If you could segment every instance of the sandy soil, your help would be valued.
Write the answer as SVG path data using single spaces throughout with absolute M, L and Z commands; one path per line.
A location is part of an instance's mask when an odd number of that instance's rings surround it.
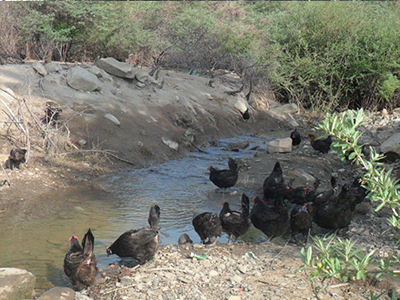
M 29 161 L 18 170 L 4 170 L 0 178 L 12 184 L 0 187 L 0 214 L 13 214 L 16 210 L 29 212 L 41 194 L 66 188 L 77 181 L 87 181 L 98 175 L 126 168 L 138 168 L 181 157 L 212 140 L 243 134 L 286 136 L 293 129 L 289 123 L 272 118 L 269 111 L 251 109 L 251 119 L 245 122 L 234 105 L 238 100 L 243 101 L 245 95 L 231 96 L 224 92 L 240 87 L 240 80 L 231 74 L 224 74 L 215 78 L 214 87 L 208 86 L 209 78 L 162 70 L 161 77 L 166 81 L 162 90 L 150 84 L 140 89 L 132 82 L 113 76 L 113 82 L 104 81 L 100 92 L 86 93 L 73 90 L 66 83 L 66 75 L 70 66 L 64 65 L 62 71 L 41 77 L 28 65 L 0 65 L 0 92 L 2 111 L 0 115 L 0 160 L 4 162 L 13 146 L 29 149 Z M 265 243 L 259 244 L 220 245 L 214 248 L 166 246 L 160 250 L 154 261 L 135 269 L 117 267 L 106 271 L 100 282 L 85 293 L 96 299 L 246 299 L 359 299 L 371 290 L 377 294 L 390 288 L 392 284 L 362 284 L 356 283 L 340 286 L 334 281 L 312 283 L 304 273 L 293 273 L 301 264 L 299 252 L 302 246 Z M 327 187 L 332 172 L 337 175 L 340 183 L 351 181 L 356 176 L 355 167 L 340 161 L 333 154 L 322 155 L 314 152 L 306 140 L 289 154 L 270 154 L 260 151 L 254 158 L 241 162 L 240 184 L 247 190 L 260 195 L 263 181 L 277 160 L 282 162 L 286 180 L 294 179 L 294 186 L 309 184 L 316 178 L 321 179 L 323 189 Z M 387 211 L 382 212 L 356 216 L 349 228 L 338 234 L 343 237 L 357 237 L 359 246 L 366 251 L 376 249 L 382 258 L 399 253 L 386 221 Z M 368 128 L 370 140 L 383 140 L 398 129 L 399 125 L 391 122 L 396 116 L 387 117 L 376 113 Z M 42 125 L 46 101 L 54 101 L 63 109 L 59 123 L 53 126 Z M 308 116 L 297 115 L 300 130 L 306 136 L 317 122 Z M 209 259 L 198 261 L 186 258 L 191 251 L 198 253 L 208 252 Z M 13 111 L 24 130 L 11 121 L 6 107 Z M 254 96 L 253 103 L 258 107 L 269 106 L 260 97 Z M 120 127 L 103 117 L 111 113 L 121 122 Z M 170 148 L 162 139 L 175 142 L 179 145 L 177 150 Z M 257 258 L 241 258 L 251 250 Z M 113 155 L 105 155 L 105 151 Z

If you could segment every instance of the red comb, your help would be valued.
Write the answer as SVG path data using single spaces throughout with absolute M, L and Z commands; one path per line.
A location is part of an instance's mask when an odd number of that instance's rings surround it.
M 253 196 L 252 201 L 255 201 L 256 197 L 254 197 Z
M 227 202 L 222 202 L 221 205 L 223 205 Z
M 76 239 L 79 240 L 77 236 L 74 235 L 70 237 L 69 242 L 71 242 L 74 237 Z

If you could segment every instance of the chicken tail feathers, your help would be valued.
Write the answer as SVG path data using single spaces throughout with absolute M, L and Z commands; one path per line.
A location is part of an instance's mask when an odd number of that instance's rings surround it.
M 284 174 L 283 173 L 280 165 L 280 162 L 276 162 L 275 167 L 274 165 L 273 173 L 280 175 Z
M 235 159 L 233 158 L 229 158 L 228 165 L 230 170 L 234 172 L 238 172 L 238 166 Z
M 85 235 L 82 241 L 82 243 L 84 254 L 88 255 L 92 253 L 93 253 L 94 247 L 94 237 L 92 233 L 90 227 L 89 229 Z
M 241 204 L 241 208 L 243 217 L 247 219 L 249 216 L 249 202 L 250 202 L 248 197 L 244 192 L 242 195 Z
M 160 216 L 160 207 L 157 205 L 155 204 L 151 206 L 149 214 L 148 222 L 151 228 L 157 230 L 158 228 Z

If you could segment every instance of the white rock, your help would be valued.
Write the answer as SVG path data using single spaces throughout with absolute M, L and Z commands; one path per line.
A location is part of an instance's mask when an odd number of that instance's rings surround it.
M 163 138 L 162 139 L 163 143 L 170 147 L 172 149 L 176 151 L 178 151 L 179 144 L 173 141 Z
M 218 276 L 218 272 L 214 270 L 212 270 L 209 272 L 209 276 L 211 277 L 215 277 Z
M 266 142 L 267 147 L 267 151 L 270 153 L 284 153 L 291 152 L 292 150 L 292 141 L 290 137 L 286 138 L 273 140 L 269 142 Z
M 111 114 L 106 114 L 104 117 L 112 122 L 118 126 L 120 126 L 120 122 L 116 117 Z

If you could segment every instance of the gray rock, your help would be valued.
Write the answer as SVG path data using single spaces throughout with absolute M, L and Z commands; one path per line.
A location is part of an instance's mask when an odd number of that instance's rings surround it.
M 21 299 L 32 298 L 32 293 L 33 293 L 36 281 L 36 277 L 31 273 L 25 270 L 16 268 L 0 268 L 0 300 L 17 300 Z
M 112 76 L 108 74 L 108 73 L 96 66 L 94 66 L 87 70 L 91 73 L 97 76 L 97 78 L 101 79 L 105 79 L 103 80 L 113 82 Z
M 146 72 L 142 70 L 138 70 L 137 72 L 136 70 L 135 77 L 139 82 L 144 83 L 149 79 L 149 74 Z
M 383 153 L 393 152 L 400 155 L 400 133 L 397 133 L 391 136 L 391 137 L 381 144 L 380 149 Z
M 82 91 L 89 92 L 96 90 L 100 88 L 101 83 L 97 77 L 95 75 L 80 67 L 73 67 L 68 73 L 67 77 L 67 81 L 68 85 L 74 89 Z
M 106 114 L 104 117 L 112 122 L 118 126 L 120 126 L 120 122 L 114 115 L 110 114 Z
M 137 83 L 136 81 L 136 85 L 138 88 L 142 88 L 146 86 L 147 85 L 143 83 L 138 81 Z
M 289 136 L 288 138 L 278 139 L 273 140 L 269 142 L 266 142 L 267 147 L 267 151 L 270 153 L 284 153 L 291 152 L 292 150 L 292 140 Z
M 373 208 L 369 202 L 368 201 L 364 201 L 357 205 L 355 209 L 358 214 L 365 215 L 369 214 L 373 212 Z
M 56 287 L 47 291 L 38 298 L 37 300 L 75 300 L 75 291 L 70 288 L 64 287 Z
M 39 62 L 36 62 L 32 64 L 32 66 L 38 74 L 43 75 L 41 76 L 46 76 L 48 73 L 44 66 Z
M 193 242 L 188 235 L 188 234 L 185 233 L 183 234 L 179 237 L 178 244 L 181 245 L 188 244 L 192 244 Z
M 45 64 L 44 68 L 45 68 L 48 73 L 53 73 L 58 72 L 62 70 L 62 66 L 61 68 L 60 64 L 53 62 Z
M 289 123 L 293 128 L 299 127 L 299 125 L 298 123 L 288 111 L 290 111 L 289 105 L 288 107 L 282 106 L 277 106 L 275 107 L 271 107 L 270 110 L 267 111 L 271 116 L 281 121 Z
M 97 67 L 104 70 L 108 73 L 112 75 L 124 78 L 131 79 L 135 78 L 135 75 L 131 66 L 126 63 L 121 62 L 111 57 L 107 57 L 109 58 L 103 58 L 97 61 L 96 63 Z

